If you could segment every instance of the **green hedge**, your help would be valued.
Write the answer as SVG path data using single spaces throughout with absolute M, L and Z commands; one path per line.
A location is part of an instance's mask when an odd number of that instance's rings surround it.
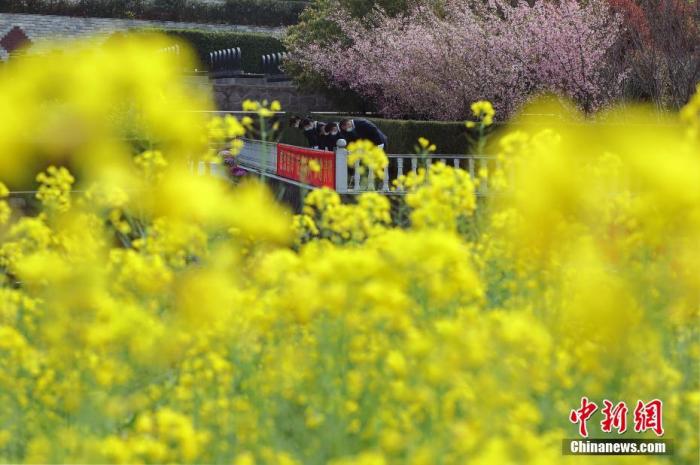
M 437 146 L 437 153 L 454 154 L 463 154 L 469 151 L 469 144 L 466 134 L 466 129 L 463 122 L 422 121 L 381 119 L 370 118 L 387 136 L 389 153 L 414 153 L 418 137 L 425 137 Z
M 0 13 L 24 13 L 87 17 L 97 17 L 198 22 L 267 26 L 284 26 L 296 24 L 301 13 L 308 3 L 303 1 L 273 0 L 228 0 L 224 3 L 211 3 L 195 0 L 24 0 L 0 0 Z
M 421 121 L 372 118 L 366 118 L 376 124 L 388 136 L 388 153 L 414 153 L 418 137 L 424 137 L 437 145 L 437 153 L 452 154 L 466 154 L 471 150 L 471 145 L 467 138 L 466 129 L 463 122 Z M 301 131 L 286 127 L 282 134 L 281 142 L 296 145 L 306 146 L 306 140 Z M 338 121 L 344 116 L 337 116 L 317 115 L 316 119 L 327 122 Z
M 189 43 L 194 49 L 205 69 L 208 65 L 208 56 L 210 52 L 227 48 L 240 47 L 242 52 L 242 66 L 244 71 L 254 73 L 262 73 L 261 56 L 265 54 L 284 51 L 284 47 L 281 41 L 273 36 L 254 33 L 216 32 L 193 30 L 167 30 L 162 32 L 181 39 Z
M 171 30 L 149 29 L 141 30 L 137 29 L 129 32 L 143 33 L 149 33 L 153 32 L 165 34 L 171 36 L 187 43 L 191 46 L 201 63 L 200 70 L 206 70 L 208 66 L 208 54 L 214 51 L 229 48 L 240 47 L 242 52 L 242 67 L 245 72 L 254 73 L 262 73 L 261 56 L 265 54 L 284 51 L 284 47 L 281 41 L 273 36 L 255 33 L 229 32 L 216 32 L 196 30 Z M 113 33 L 109 40 L 114 40 L 127 33 L 121 31 Z

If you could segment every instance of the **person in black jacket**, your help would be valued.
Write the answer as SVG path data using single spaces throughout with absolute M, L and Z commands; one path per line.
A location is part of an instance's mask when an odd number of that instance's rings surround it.
M 320 148 L 329 151 L 335 151 L 336 145 L 338 140 L 342 137 L 340 132 L 339 123 L 337 122 L 332 122 L 321 126 L 322 123 L 319 123 L 320 131 L 321 136 L 320 137 L 321 144 Z
M 300 117 L 296 115 L 292 115 L 289 119 L 289 126 L 292 128 L 296 128 L 298 129 L 300 127 L 301 119 Z
M 301 122 L 300 125 L 304 132 L 305 136 L 306 136 L 310 147 L 317 149 L 320 147 L 321 141 L 321 136 L 320 129 L 326 124 L 318 121 L 314 121 L 308 118 L 304 118 Z
M 296 115 L 292 115 L 289 119 L 289 127 L 297 129 L 301 129 L 307 139 L 309 146 L 312 147 L 315 145 L 316 141 L 311 133 L 307 133 L 305 129 L 304 129 L 308 122 L 308 119 L 303 119 Z
M 377 146 L 381 148 L 387 153 L 387 148 L 388 138 L 375 124 L 367 119 L 345 119 L 340 122 L 341 137 L 346 139 L 348 143 L 361 139 L 369 140 Z M 396 158 L 391 158 L 388 160 L 387 173 L 390 179 L 395 179 L 398 175 L 398 163 Z
M 365 119 L 345 119 L 340 122 L 340 128 L 342 132 L 342 137 L 345 138 L 348 143 L 354 141 L 362 139 L 370 140 L 372 142 L 377 146 L 383 148 L 386 152 L 388 139 L 384 133 L 373 123 Z
M 312 121 L 308 118 L 301 118 L 298 116 L 294 115 L 289 118 L 289 126 L 292 128 L 299 129 L 303 132 L 305 137 L 307 138 L 308 146 L 312 148 L 316 147 L 318 144 L 318 139 L 316 135 L 316 131 L 313 130 L 314 125 Z
M 337 140 L 341 138 L 339 123 L 337 122 L 331 122 L 326 125 L 327 139 L 327 143 L 330 151 L 334 151 L 337 143 Z

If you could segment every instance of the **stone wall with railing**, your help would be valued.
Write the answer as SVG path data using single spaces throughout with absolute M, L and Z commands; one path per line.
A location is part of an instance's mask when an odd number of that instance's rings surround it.
M 15 39 L 11 37 L 4 40 L 9 34 L 17 35 L 19 30 L 32 44 L 32 51 L 40 52 L 65 47 L 64 42 L 69 39 L 77 39 L 91 37 L 95 38 L 99 41 L 104 40 L 115 32 L 134 28 L 181 29 L 192 29 L 227 32 L 255 32 L 280 36 L 285 28 L 256 26 L 209 24 L 163 21 L 130 20 L 122 19 L 96 18 L 85 18 L 44 15 L 2 13 L 0 17 L 0 59 L 7 60 L 12 47 L 6 47 L 5 43 L 14 43 Z
M 234 25 L 221 25 L 95 18 L 78 18 L 58 16 L 19 14 L 0 14 L 0 59 L 6 60 L 11 52 L 28 40 L 31 44 L 31 53 L 38 53 L 72 45 L 66 40 L 92 37 L 100 42 L 116 31 L 134 28 L 184 29 L 191 28 L 220 31 L 249 32 L 263 32 L 268 34 L 281 35 L 283 28 Z M 217 110 L 231 111 L 240 110 L 244 100 L 279 100 L 284 110 L 296 112 L 332 111 L 337 109 L 323 94 L 300 91 L 288 78 L 281 78 L 278 61 L 282 60 L 282 54 L 272 54 L 259 57 L 263 61 L 267 59 L 267 74 L 232 77 L 217 77 L 214 72 L 211 77 L 205 74 L 188 75 L 186 79 L 194 85 L 212 90 Z M 237 74 L 245 74 L 239 69 Z

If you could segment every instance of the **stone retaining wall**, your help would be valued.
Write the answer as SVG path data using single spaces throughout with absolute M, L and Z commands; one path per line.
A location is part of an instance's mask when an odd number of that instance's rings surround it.
M 132 28 L 188 29 L 234 32 L 255 32 L 281 36 L 285 28 L 239 25 L 219 25 L 183 22 L 135 20 L 99 18 L 84 18 L 60 16 L 24 14 L 8 14 L 2 13 L 0 17 L 0 40 L 17 25 L 33 43 L 32 51 L 40 51 L 60 47 L 61 40 L 94 37 L 103 40 L 115 31 L 126 30 Z M 8 56 L 7 50 L 0 46 L 0 59 L 6 60 Z
M 35 52 L 62 47 L 61 40 L 91 37 L 104 40 L 113 32 L 133 28 L 189 29 L 193 28 L 218 31 L 261 32 L 269 34 L 282 35 L 284 28 L 278 28 L 236 25 L 218 25 L 191 23 L 109 19 L 99 18 L 82 18 L 42 15 L 16 14 L 0 14 L 0 42 L 14 27 L 19 27 L 33 43 L 31 50 Z M 333 111 L 334 107 L 327 98 L 320 94 L 300 92 L 291 81 L 277 82 L 269 82 L 263 77 L 221 78 L 211 80 L 205 75 L 187 77 L 192 85 L 209 88 L 213 93 L 218 110 L 231 111 L 241 110 L 243 100 L 279 100 L 284 110 L 302 113 L 310 111 Z M 0 59 L 8 59 L 7 51 L 0 46 Z
M 277 82 L 268 82 L 263 78 L 221 78 L 211 80 L 217 109 L 228 111 L 241 110 L 243 101 L 247 99 L 260 101 L 265 100 L 271 101 L 276 100 L 280 101 L 283 110 L 292 112 L 305 113 L 311 111 L 334 111 L 335 107 L 326 97 L 321 94 L 301 92 L 291 81 Z

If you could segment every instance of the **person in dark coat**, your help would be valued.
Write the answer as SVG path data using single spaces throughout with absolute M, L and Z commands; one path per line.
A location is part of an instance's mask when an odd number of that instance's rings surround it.
M 329 133 L 328 132 L 328 124 L 322 123 L 318 123 L 317 127 L 318 135 L 319 149 L 328 151 L 332 151 L 332 147 Z
M 342 132 L 342 136 L 348 143 L 354 141 L 364 139 L 369 140 L 377 146 L 383 148 L 386 152 L 388 140 L 386 136 L 375 124 L 368 120 L 359 118 L 357 119 L 345 119 L 340 122 L 340 128 Z
M 296 115 L 292 115 L 289 119 L 289 127 L 298 129 L 300 127 L 301 119 L 300 117 Z
M 340 123 L 341 137 L 345 139 L 348 143 L 358 140 L 369 140 L 377 146 L 381 148 L 387 153 L 387 148 L 388 138 L 375 124 L 368 120 L 359 118 L 357 119 L 343 119 Z M 398 175 L 398 163 L 396 158 L 389 158 L 387 167 L 389 179 L 395 179 Z
M 338 140 L 341 138 L 339 123 L 337 122 L 333 122 L 326 125 L 327 139 L 327 143 L 330 151 L 334 151 Z
M 301 129 L 307 139 L 308 145 L 309 147 L 313 147 L 317 145 L 317 138 L 314 133 L 315 132 L 307 129 L 312 123 L 307 117 L 303 119 L 298 116 L 294 115 L 289 118 L 289 124 L 290 128 Z
M 301 130 L 307 139 L 307 144 L 309 147 L 313 147 L 317 144 L 317 140 L 315 136 L 315 132 L 311 130 L 311 121 L 307 118 L 301 119 L 297 117 L 292 117 L 295 119 L 290 119 L 290 126 Z
M 324 122 L 315 121 L 308 118 L 306 118 L 301 121 L 300 125 L 303 130 L 305 135 L 307 138 L 310 147 L 317 149 L 320 147 L 321 141 L 321 129 L 325 126 Z

